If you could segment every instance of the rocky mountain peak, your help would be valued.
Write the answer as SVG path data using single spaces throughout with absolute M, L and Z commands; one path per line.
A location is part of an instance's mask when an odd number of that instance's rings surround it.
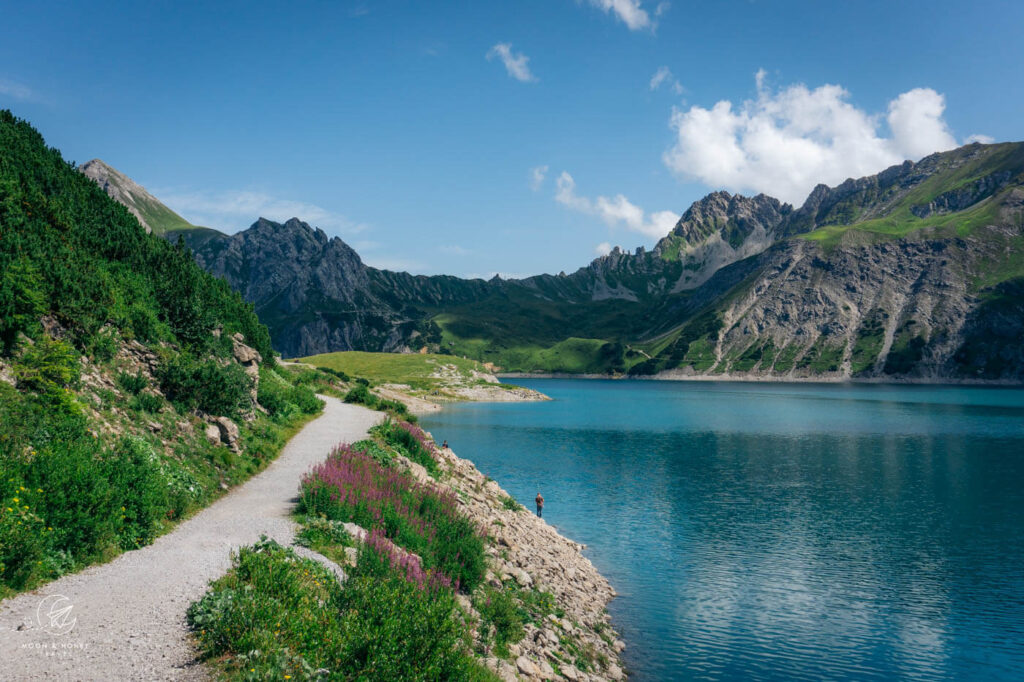
M 670 234 L 659 242 L 655 249 L 658 254 L 670 254 L 681 247 L 693 248 L 707 241 L 712 235 L 720 234 L 722 239 L 735 247 L 743 243 L 750 234 L 759 228 L 765 232 L 770 232 L 792 211 L 792 207 L 764 194 L 748 197 L 739 194 L 733 195 L 724 190 L 709 194 L 689 207 Z
M 140 205 L 140 199 L 147 198 L 154 202 L 158 201 L 141 186 L 100 159 L 96 158 L 81 165 L 78 170 L 96 182 L 109 196 L 124 205 L 139 221 L 148 234 L 152 232 L 152 227 L 143 216 Z
M 169 233 L 193 230 L 198 229 L 158 200 L 141 185 L 100 159 L 94 159 L 78 167 L 79 171 L 94 181 L 111 197 L 123 205 L 132 213 L 147 232 L 165 236 Z

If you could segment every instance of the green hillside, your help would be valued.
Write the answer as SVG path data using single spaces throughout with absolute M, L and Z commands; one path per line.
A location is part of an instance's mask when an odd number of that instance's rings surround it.
M 268 332 L 239 294 L 195 265 L 190 252 L 146 232 L 133 215 L 46 144 L 39 132 L 7 111 L 0 111 L 0 597 L 148 543 L 174 523 L 263 467 L 275 456 L 290 431 L 321 407 L 311 387 L 326 388 L 326 378 L 314 371 L 294 373 L 275 367 Z M 263 367 L 254 365 L 252 349 L 264 357 Z M 225 431 L 206 434 L 220 419 Z

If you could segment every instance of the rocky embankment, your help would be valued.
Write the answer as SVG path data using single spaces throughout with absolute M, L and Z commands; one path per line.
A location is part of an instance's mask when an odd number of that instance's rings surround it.
M 462 511 L 485 531 L 489 539 L 487 551 L 489 568 L 485 578 L 492 587 L 549 592 L 560 615 L 550 614 L 540 623 L 526 623 L 524 638 L 509 646 L 509 659 L 487 656 L 486 664 L 505 681 L 568 680 L 582 682 L 626 679 L 620 655 L 626 647 L 612 627 L 606 607 L 617 593 L 583 553 L 584 546 L 561 535 L 549 524 L 521 506 L 511 510 L 510 497 L 496 482 L 482 474 L 471 461 L 459 457 L 449 448 L 436 448 L 435 452 L 444 471 L 440 485 L 450 487 L 456 494 Z M 438 485 L 422 466 L 400 456 L 400 462 L 421 484 Z M 480 619 L 468 597 L 459 595 L 461 605 L 472 621 Z M 349 529 L 357 539 L 366 534 L 363 529 Z
M 492 567 L 487 579 L 496 586 L 514 579 L 522 588 L 534 588 L 551 593 L 565 615 L 561 619 L 551 615 L 542 626 L 527 624 L 525 639 L 510 647 L 513 661 L 488 659 L 489 665 L 505 680 L 522 679 L 537 680 L 560 679 L 586 681 L 625 678 L 619 656 L 625 646 L 612 628 L 606 606 L 616 595 L 615 590 L 582 553 L 584 546 L 560 535 L 552 526 L 525 509 L 511 510 L 504 505 L 509 495 L 495 482 L 478 471 L 471 461 L 459 457 L 449 448 L 438 451 L 444 466 L 452 475 L 444 482 L 454 489 L 466 514 L 482 526 L 494 541 L 488 550 Z M 574 649 L 585 650 L 597 669 L 586 672 L 560 661 L 573 660 Z M 561 676 L 555 674 L 553 665 L 559 666 Z

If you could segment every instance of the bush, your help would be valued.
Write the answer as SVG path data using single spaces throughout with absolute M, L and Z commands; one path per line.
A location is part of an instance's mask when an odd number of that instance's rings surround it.
M 120 498 L 115 493 L 108 478 L 109 470 L 99 457 L 99 444 L 86 436 L 70 441 L 55 441 L 31 459 L 25 472 L 25 483 L 28 488 L 45 490 L 38 497 L 36 512 L 54 529 L 49 543 L 53 550 L 66 552 L 76 558 L 89 559 L 98 555 L 108 546 L 117 544 L 120 516 Z
M 158 367 L 157 375 L 163 391 L 177 405 L 185 410 L 197 409 L 213 415 L 235 417 L 251 407 L 252 380 L 241 366 L 231 361 L 223 365 L 211 358 L 200 360 L 185 352 L 172 356 Z
M 106 460 L 107 475 L 120 507 L 119 545 L 123 549 L 137 548 L 150 543 L 156 536 L 159 529 L 158 521 L 168 512 L 168 484 L 161 474 L 160 468 L 152 449 L 145 441 L 135 437 L 125 437 L 119 444 L 113 455 Z
M 437 461 L 434 456 L 432 443 L 424 431 L 418 427 L 406 421 L 389 419 L 384 422 L 372 428 L 371 433 L 381 438 L 408 458 L 424 467 L 430 475 L 436 478 L 440 471 Z
M 64 388 L 77 385 L 80 378 L 81 367 L 78 354 L 70 344 L 43 336 L 36 342 L 30 345 L 14 363 L 14 374 L 19 388 L 44 393 L 54 393 Z
M 394 462 L 394 458 L 391 452 L 373 440 L 366 439 L 355 443 L 351 446 L 354 451 L 359 452 L 371 458 L 379 464 L 386 466 L 393 466 Z
M 141 372 L 133 375 L 126 373 L 119 373 L 117 379 L 118 385 L 125 391 L 133 395 L 138 395 L 144 389 L 148 387 L 148 380 Z
M 232 572 L 212 584 L 210 592 L 189 608 L 188 618 L 206 658 L 220 658 L 229 679 L 316 679 L 316 670 L 328 670 L 332 680 L 494 680 L 468 652 L 466 628 L 455 617 L 455 600 L 449 591 L 424 589 L 405 580 L 397 570 L 378 575 L 379 564 L 367 565 L 372 558 L 363 551 L 358 564 L 342 585 L 328 569 L 268 540 L 238 552 Z
M 47 531 L 45 521 L 26 504 L 29 490 L 23 486 L 19 486 L 12 495 L 0 500 L 0 584 L 5 584 L 15 589 L 23 588 L 37 570 L 43 558 L 46 547 Z
M 502 499 L 502 505 L 504 509 L 514 511 L 518 511 L 526 509 L 513 498 L 507 495 Z
M 117 352 L 119 345 L 119 338 L 117 332 L 113 329 L 109 327 L 104 327 L 87 340 L 86 349 L 93 358 L 99 361 L 108 361 L 114 358 Z
M 132 400 L 132 406 L 142 411 L 155 414 L 159 412 L 164 407 L 164 400 L 161 396 L 151 393 L 141 393 Z
M 491 627 L 494 629 L 494 653 L 501 658 L 507 658 L 509 654 L 508 645 L 520 641 L 524 636 L 524 614 L 518 602 L 510 592 L 487 586 L 474 598 L 474 605 L 481 618 L 480 624 L 481 641 L 485 643 L 489 640 Z
M 361 383 L 357 383 L 353 388 L 348 391 L 344 398 L 344 403 L 357 404 L 361 404 L 376 410 L 378 402 L 377 397 L 371 394 L 366 384 Z
M 258 389 L 257 400 L 260 404 L 271 416 L 279 419 L 288 418 L 299 412 L 306 414 L 315 414 L 322 409 L 323 403 L 308 385 L 291 385 L 275 371 L 268 369 L 261 369 Z
M 46 299 L 41 278 L 37 269 L 24 256 L 16 260 L 6 259 L 0 253 L 0 353 L 5 354 L 11 351 L 18 334 L 23 333 L 31 337 L 37 337 L 40 326 L 39 320 L 46 312 Z
M 328 367 L 318 366 L 318 369 L 322 371 L 330 374 L 345 382 L 349 382 L 351 380 L 348 374 L 343 371 L 329 368 Z

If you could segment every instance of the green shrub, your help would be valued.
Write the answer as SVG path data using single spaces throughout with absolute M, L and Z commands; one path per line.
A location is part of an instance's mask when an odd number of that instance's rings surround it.
M 15 589 L 23 588 L 38 570 L 44 556 L 48 532 L 44 520 L 33 511 L 27 503 L 31 492 L 23 486 L 18 486 L 11 495 L 0 500 L 0 584 L 5 584 Z
M 187 410 L 196 409 L 214 415 L 235 417 L 251 407 L 252 380 L 241 366 L 231 361 L 223 365 L 211 358 L 198 359 L 184 352 L 172 356 L 160 365 L 157 374 L 162 390 L 177 405 Z
M 360 452 L 370 457 L 380 464 L 386 466 L 392 466 L 394 463 L 394 456 L 390 451 L 383 447 L 374 440 L 366 439 L 355 443 L 351 446 L 353 450 Z
M 524 614 L 518 602 L 510 592 L 487 586 L 478 593 L 473 602 L 481 618 L 480 626 L 481 640 L 486 644 L 489 639 L 491 628 L 494 628 L 494 653 L 498 656 L 506 659 L 509 655 L 508 645 L 520 641 L 524 636 Z
M 336 377 L 345 382 L 351 381 L 349 375 L 343 371 L 330 368 L 322 366 L 318 366 L 319 370 L 330 374 Z
M 407 406 L 400 401 L 387 399 L 380 399 L 377 404 L 375 409 L 386 412 L 390 416 L 395 419 L 404 420 L 410 423 L 416 423 L 418 418 L 409 412 Z
M 466 627 L 455 617 L 455 600 L 450 592 L 421 589 L 394 572 L 381 578 L 364 575 L 363 557 L 344 583 L 340 585 L 332 573 L 316 562 L 301 558 L 270 540 L 239 551 L 232 572 L 213 583 L 207 595 L 191 606 L 187 615 L 205 657 L 219 659 L 229 679 L 315 679 L 315 670 L 326 670 L 330 680 L 494 680 L 468 652 Z
M 122 549 L 131 549 L 149 544 L 155 537 L 159 529 L 158 521 L 168 512 L 168 485 L 162 474 L 151 447 L 144 441 L 136 437 L 123 438 L 114 453 L 106 460 L 108 480 L 120 505 L 119 544 Z
M 514 511 L 518 511 L 526 509 L 513 498 L 507 495 L 502 499 L 502 505 L 504 509 Z
M 165 403 L 164 399 L 160 396 L 152 393 L 141 393 L 133 399 L 132 406 L 142 411 L 149 413 L 157 413 L 162 409 Z
M 377 397 L 370 393 L 367 384 L 361 383 L 357 383 L 353 388 L 348 391 L 344 398 L 344 403 L 357 404 L 361 404 L 376 410 L 378 402 Z
M 407 421 L 389 419 L 373 428 L 369 431 L 405 456 L 424 467 L 430 475 L 435 478 L 440 474 L 440 469 L 432 451 L 429 440 L 423 430 Z
M 46 299 L 39 271 L 24 256 L 15 260 L 0 254 L 0 353 L 6 354 L 10 352 L 19 333 L 24 333 L 31 337 L 36 337 L 40 328 L 39 318 L 46 313 Z
M 322 409 L 323 403 L 308 385 L 293 385 L 289 383 L 276 372 L 265 368 L 260 370 L 260 380 L 258 388 L 257 400 L 264 409 L 273 417 L 280 419 L 289 418 L 298 413 L 309 414 L 315 414 Z
M 63 551 L 77 558 L 88 559 L 99 555 L 107 546 L 116 545 L 121 516 L 119 499 L 108 478 L 109 470 L 100 457 L 100 445 L 88 436 L 73 440 L 52 442 L 31 459 L 24 474 L 26 485 L 29 489 L 42 489 L 36 511 L 53 530 L 50 545 L 54 550 Z
M 28 346 L 14 364 L 14 374 L 19 388 L 35 391 L 41 393 L 54 393 L 64 388 L 77 385 L 80 378 L 81 367 L 78 354 L 73 347 L 62 341 L 54 340 L 44 336 L 34 343 Z
M 105 327 L 96 332 L 87 342 L 86 347 L 88 354 L 98 361 L 108 361 L 114 358 L 117 352 L 119 345 L 119 338 L 117 333 L 113 328 Z
M 136 374 L 119 373 L 117 377 L 117 383 L 123 390 L 133 395 L 138 395 L 143 389 L 147 388 L 149 383 L 147 378 L 141 372 Z

